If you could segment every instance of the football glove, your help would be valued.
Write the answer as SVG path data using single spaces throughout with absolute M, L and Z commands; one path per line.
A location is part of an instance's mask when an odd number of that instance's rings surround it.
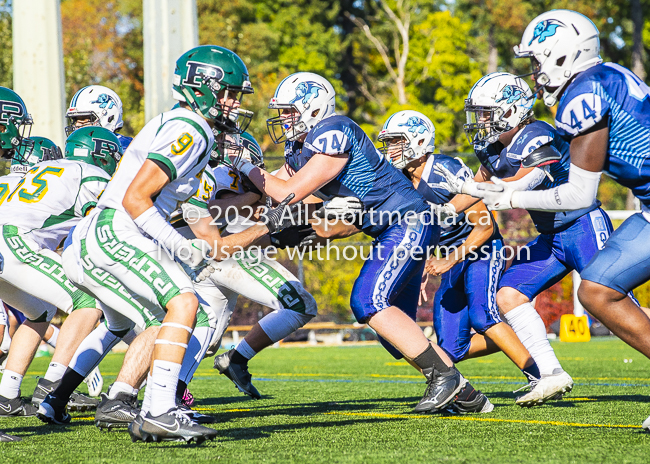
M 300 225 L 286 228 L 276 233 L 270 235 L 271 244 L 279 249 L 283 249 L 287 247 L 295 247 L 303 244 L 306 238 L 316 234 L 310 225 Z

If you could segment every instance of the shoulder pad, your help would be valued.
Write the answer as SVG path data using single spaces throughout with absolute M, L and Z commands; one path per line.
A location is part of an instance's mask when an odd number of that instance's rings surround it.
M 522 167 L 526 168 L 537 167 L 552 164 L 560 161 L 563 155 L 549 145 L 543 145 L 532 152 L 522 160 Z

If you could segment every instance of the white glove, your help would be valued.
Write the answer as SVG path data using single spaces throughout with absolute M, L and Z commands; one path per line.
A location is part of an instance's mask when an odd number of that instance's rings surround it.
M 251 163 L 248 159 L 241 155 L 238 155 L 232 162 L 232 167 L 234 168 L 248 177 L 250 173 L 256 166 Z
M 200 239 L 184 239 L 181 247 L 177 250 L 176 255 L 178 259 L 192 269 L 197 268 L 207 257 L 211 250 L 209 243 Z
M 455 194 L 466 194 L 474 196 L 472 192 L 475 192 L 475 186 L 476 182 L 472 179 L 466 180 L 463 178 L 455 175 L 444 166 L 437 163 L 434 167 L 434 171 L 445 178 L 447 182 L 449 192 Z
M 507 182 L 504 181 L 495 177 L 492 177 L 493 184 L 489 183 L 476 183 L 476 195 L 472 195 L 477 197 L 482 198 L 488 209 L 497 211 L 502 210 L 512 209 L 512 197 L 515 190 L 510 187 Z
M 198 282 L 202 282 L 209 278 L 211 274 L 215 272 L 216 268 L 215 265 L 217 264 L 214 260 L 209 260 L 207 266 L 202 269 L 199 273 L 195 275 L 195 281 Z
M 336 197 L 331 200 L 324 203 L 322 215 L 323 213 L 326 218 L 333 218 L 342 219 L 354 217 L 363 212 L 363 205 L 359 199 L 355 197 Z
M 432 204 L 432 208 L 434 213 L 437 217 L 440 224 L 447 224 L 447 223 L 451 225 L 455 224 L 456 219 L 458 216 L 456 209 L 453 204 L 449 203 L 441 204 Z

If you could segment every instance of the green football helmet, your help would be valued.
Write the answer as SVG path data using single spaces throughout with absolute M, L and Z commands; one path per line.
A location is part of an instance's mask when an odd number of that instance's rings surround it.
M 65 159 L 82 161 L 86 163 L 95 165 L 103 169 L 111 176 L 114 174 L 117 164 L 123 155 L 123 151 L 119 140 L 114 133 L 107 129 L 95 126 L 86 126 L 76 130 L 70 135 L 66 141 L 65 150 Z
M 25 173 L 33 166 L 37 163 L 44 161 L 54 160 L 64 158 L 61 149 L 52 141 L 44 137 L 34 136 L 23 140 L 24 144 L 14 151 L 10 169 L 11 173 Z
M 250 161 L 254 165 L 261 169 L 265 169 L 264 159 L 263 156 L 263 152 L 259 144 L 255 138 L 248 132 L 244 132 L 241 136 L 241 144 L 243 145 L 243 149 L 242 156 Z
M 32 122 L 32 118 L 27 112 L 26 106 L 20 96 L 12 90 L 5 87 L 0 87 L 0 148 L 5 150 L 5 157 L 12 155 L 10 152 L 26 144 L 22 141 L 27 138 L 31 129 Z
M 223 99 L 233 98 L 241 103 L 242 94 L 249 94 L 253 92 L 246 66 L 236 54 L 225 48 L 213 45 L 206 45 L 196 47 L 183 54 L 177 61 L 174 73 L 172 90 L 173 96 L 178 101 L 187 103 L 194 112 L 213 122 L 217 131 L 232 133 L 243 133 L 250 123 L 253 113 L 238 107 L 219 103 L 219 93 L 224 90 Z

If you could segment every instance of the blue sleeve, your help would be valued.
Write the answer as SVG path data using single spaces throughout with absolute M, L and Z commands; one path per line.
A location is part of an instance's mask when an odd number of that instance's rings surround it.
M 610 106 L 605 96 L 605 90 L 601 84 L 595 78 L 596 75 L 591 75 L 589 78 L 573 82 L 568 88 L 559 105 L 556 116 L 556 124 L 558 133 L 564 137 L 574 137 L 589 130 L 604 118 L 608 113 Z
M 326 120 L 317 125 L 309 134 L 308 138 L 305 142 L 305 146 L 314 153 L 322 153 L 328 155 L 337 155 L 345 153 L 350 153 L 352 146 L 352 142 L 350 138 L 354 136 L 352 130 L 344 124 L 337 122 L 330 123 Z

